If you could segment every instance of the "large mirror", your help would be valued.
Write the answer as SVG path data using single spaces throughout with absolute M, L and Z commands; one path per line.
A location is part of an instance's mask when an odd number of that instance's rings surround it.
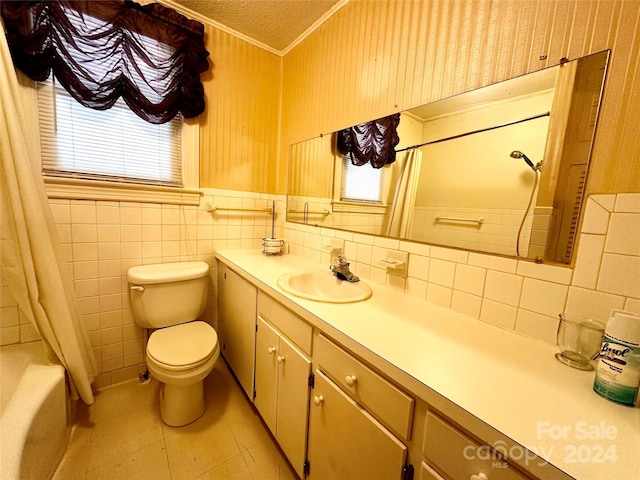
M 377 170 L 369 164 L 356 167 L 336 149 L 336 132 L 291 145 L 287 203 L 287 221 L 357 232 L 548 262 L 571 264 L 609 52 L 604 51 L 553 67 L 402 112 L 397 130 L 400 140 L 396 148 L 396 161 Z

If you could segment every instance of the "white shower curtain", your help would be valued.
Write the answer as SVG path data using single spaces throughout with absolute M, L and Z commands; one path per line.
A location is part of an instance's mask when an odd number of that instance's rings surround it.
M 422 152 L 418 149 L 413 149 L 408 152 L 401 174 L 398 179 L 393 200 L 390 211 L 386 234 L 387 236 L 407 238 L 409 233 L 412 212 L 414 208 L 415 202 L 416 192 L 419 181 L 422 157 Z
M 71 281 L 61 256 L 54 223 L 46 195 L 40 169 L 39 145 L 33 139 L 38 127 L 37 119 L 22 103 L 22 94 L 9 52 L 3 28 L 0 28 L 0 194 L 0 215 L 1 267 L 20 309 L 32 322 L 39 332 L 51 361 L 61 363 L 67 370 L 71 385 L 72 397 L 77 398 L 78 394 L 89 405 L 94 401 L 91 385 L 97 372 L 96 363 L 87 334 L 81 324 Z

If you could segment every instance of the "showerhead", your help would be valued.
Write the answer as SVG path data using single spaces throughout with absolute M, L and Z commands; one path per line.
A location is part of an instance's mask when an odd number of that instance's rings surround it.
M 527 164 L 527 165 L 535 171 L 539 168 L 522 152 L 517 150 L 511 152 L 510 156 L 517 159 L 522 158 Z

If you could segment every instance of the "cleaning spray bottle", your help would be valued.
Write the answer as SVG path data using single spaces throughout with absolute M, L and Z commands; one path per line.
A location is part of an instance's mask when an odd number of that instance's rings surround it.
M 603 338 L 596 371 L 596 376 L 593 388 L 595 392 L 612 401 L 626 405 L 635 405 L 638 399 L 638 394 L 640 386 L 640 315 L 632 313 L 613 309 L 606 326 Z

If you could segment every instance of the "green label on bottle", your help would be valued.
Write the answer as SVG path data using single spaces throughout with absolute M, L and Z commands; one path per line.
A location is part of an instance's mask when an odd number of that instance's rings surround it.
M 595 392 L 615 402 L 627 405 L 635 405 L 638 395 L 640 380 L 640 348 L 635 348 L 610 338 L 605 335 L 602 344 L 593 388 Z

